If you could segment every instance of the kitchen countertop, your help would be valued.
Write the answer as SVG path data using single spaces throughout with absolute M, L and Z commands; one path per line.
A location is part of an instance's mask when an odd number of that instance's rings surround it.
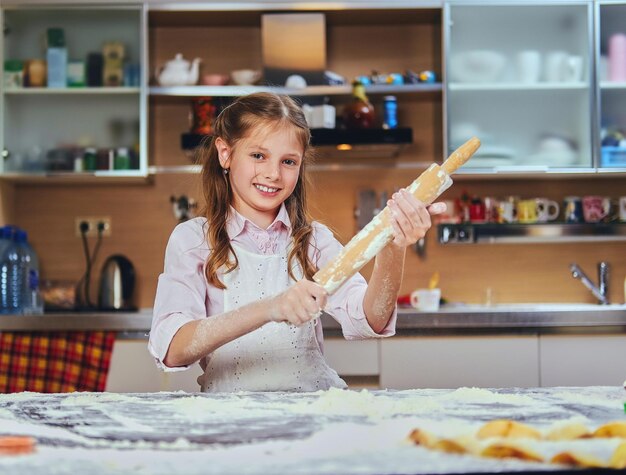
M 564 333 L 568 334 L 611 333 L 626 333 L 626 305 L 562 304 L 503 304 L 491 306 L 467 305 L 454 305 L 442 307 L 438 312 L 418 312 L 412 309 L 398 309 L 397 335 L 462 334 L 493 334 Z M 152 313 L 151 309 L 143 309 L 134 313 L 119 312 L 67 313 L 52 313 L 41 316 L 20 316 L 4 315 L 0 316 L 0 331 L 60 331 L 83 330 L 105 330 L 116 331 L 123 335 L 139 338 L 145 337 L 150 328 Z M 322 315 L 322 321 L 326 336 L 341 336 L 340 328 L 336 321 L 327 315 Z
M 301 474 L 482 473 L 529 472 L 553 470 L 570 472 L 567 466 L 436 452 L 408 443 L 406 438 L 413 428 L 418 428 L 440 437 L 473 436 L 485 422 L 501 418 L 511 418 L 530 425 L 544 433 L 564 421 L 577 421 L 592 430 L 610 421 L 624 419 L 623 401 L 624 391 L 621 387 L 586 387 L 577 388 L 495 389 L 462 388 L 455 390 L 365 391 L 332 390 L 313 393 L 256 393 L 214 394 L 171 392 L 128 394 L 102 393 L 80 393 L 58 394 L 24 393 L 0 395 L 0 435 L 29 435 L 37 439 L 36 452 L 28 455 L 0 456 L 0 472 L 4 474 L 68 474 L 87 473 L 94 475 L 129 473 L 156 474 Z M 610 438 L 552 442 L 516 439 L 546 460 L 565 450 L 590 454 L 606 463 L 622 439 Z

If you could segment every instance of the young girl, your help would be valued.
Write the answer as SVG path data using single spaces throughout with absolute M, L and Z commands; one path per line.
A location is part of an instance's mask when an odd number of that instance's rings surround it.
M 149 347 L 159 367 L 166 371 L 184 370 L 198 360 L 205 372 L 198 380 L 203 391 L 312 391 L 334 387 L 346 388 L 346 384 L 327 364 L 322 354 L 322 330 L 319 314 L 322 309 L 339 321 L 346 339 L 387 337 L 395 333 L 397 294 L 400 286 L 406 249 L 424 235 L 431 225 L 430 215 L 445 211 L 445 205 L 439 203 L 427 207 L 405 191 L 395 193 L 388 203 L 393 215 L 394 240 L 377 255 L 369 284 L 357 273 L 330 297 L 312 278 L 316 271 L 334 258 L 342 248 L 327 227 L 311 220 L 306 211 L 307 187 L 306 170 L 309 152 L 310 133 L 300 107 L 290 97 L 269 93 L 257 93 L 240 98 L 223 110 L 216 120 L 214 139 L 201 151 L 203 162 L 202 181 L 206 206 L 204 215 L 178 225 L 171 235 L 166 250 L 164 272 L 159 276 Z

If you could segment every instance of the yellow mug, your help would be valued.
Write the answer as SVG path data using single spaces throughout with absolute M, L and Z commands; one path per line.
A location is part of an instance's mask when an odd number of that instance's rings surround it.
M 517 218 L 520 223 L 533 223 L 537 222 L 538 218 L 537 209 L 537 202 L 533 199 L 528 200 L 522 200 L 517 203 Z

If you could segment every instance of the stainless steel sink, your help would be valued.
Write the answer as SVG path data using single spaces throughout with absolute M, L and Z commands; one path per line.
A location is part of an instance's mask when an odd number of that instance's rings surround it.
M 496 312 L 539 312 L 543 313 L 550 312 L 601 312 L 626 310 L 626 304 L 618 304 L 602 305 L 590 303 L 503 303 L 499 304 L 486 305 L 472 304 L 452 304 L 446 305 L 441 308 L 442 311 L 461 312 L 467 311 L 474 312 L 485 312 L 489 313 Z
M 419 312 L 413 309 L 398 309 L 398 328 L 411 329 L 420 334 L 431 332 L 457 334 L 461 332 L 490 332 L 525 333 L 623 333 L 626 329 L 626 304 L 603 305 L 584 303 L 506 303 L 490 305 L 460 304 L 450 304 L 442 306 L 438 312 Z

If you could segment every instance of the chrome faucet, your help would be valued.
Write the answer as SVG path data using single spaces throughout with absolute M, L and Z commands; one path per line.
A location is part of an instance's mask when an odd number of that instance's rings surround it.
M 570 264 L 570 270 L 574 278 L 580 279 L 582 283 L 586 286 L 599 301 L 600 304 L 605 305 L 609 304 L 608 290 L 609 291 L 608 285 L 609 279 L 609 264 L 603 261 L 598 263 L 598 287 L 594 284 L 576 263 Z

